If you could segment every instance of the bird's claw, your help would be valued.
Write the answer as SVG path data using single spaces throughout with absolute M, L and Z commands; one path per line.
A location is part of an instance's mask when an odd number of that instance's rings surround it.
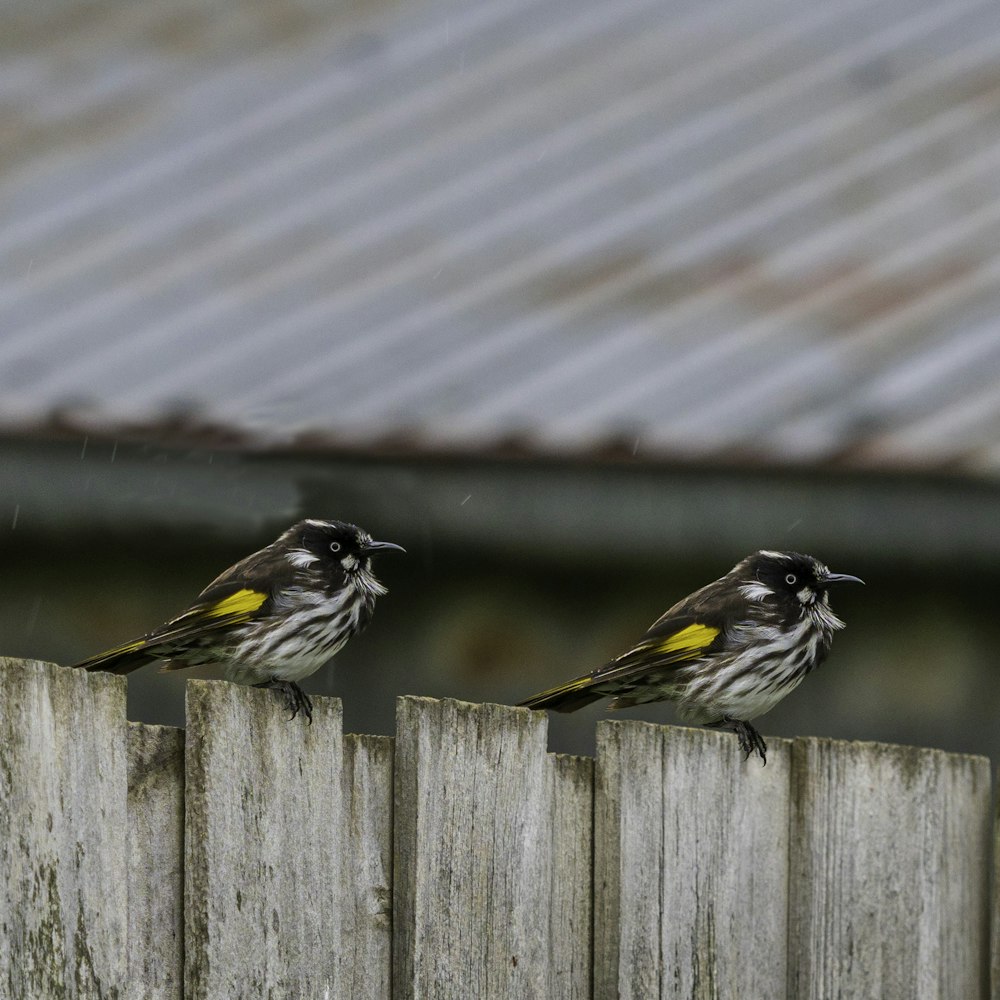
M 748 722 L 740 720 L 730 720 L 739 743 L 740 748 L 745 754 L 744 760 L 748 760 L 753 753 L 757 753 L 761 758 L 762 766 L 766 766 L 766 755 L 767 747 L 763 738 L 757 730 Z
M 269 688 L 280 692 L 284 699 L 286 708 L 291 712 L 289 721 L 293 720 L 301 711 L 307 720 L 307 724 L 311 725 L 312 719 L 312 702 L 308 695 L 295 682 L 273 679 L 256 685 L 256 687 Z
M 726 716 L 716 722 L 707 724 L 712 727 L 732 729 L 737 738 L 740 750 L 744 752 L 746 761 L 755 753 L 761 758 L 762 766 L 766 766 L 766 756 L 767 746 L 762 736 L 749 722 Z

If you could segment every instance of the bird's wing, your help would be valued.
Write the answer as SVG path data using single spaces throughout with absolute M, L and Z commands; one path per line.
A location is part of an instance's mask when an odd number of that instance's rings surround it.
M 665 616 L 658 620 L 642 640 L 625 653 L 592 672 L 540 693 L 518 704 L 533 708 L 548 708 L 563 712 L 572 711 L 617 692 L 607 689 L 608 684 L 640 677 L 652 668 L 657 668 L 678 664 L 695 659 L 721 645 L 722 620 L 715 621 L 711 616 L 700 618 L 691 614 L 679 614 L 669 619 Z
M 720 615 L 709 613 L 700 615 L 687 613 L 659 619 L 640 641 L 624 653 L 594 671 L 588 678 L 595 683 L 624 679 L 642 673 L 651 668 L 661 668 L 694 660 L 721 647 L 723 641 L 724 623 Z
M 538 694 L 519 704 L 533 708 L 549 708 L 559 711 L 571 711 L 605 697 L 620 697 L 620 689 L 629 687 L 632 681 L 638 686 L 649 672 L 677 667 L 718 651 L 725 643 L 727 626 L 745 617 L 747 600 L 727 576 L 703 587 L 676 604 L 655 621 L 640 641 L 624 653 L 590 673 Z
M 207 588 L 186 611 L 141 637 L 127 642 L 75 664 L 74 667 L 118 673 L 126 673 L 153 660 L 161 658 L 163 647 L 179 644 L 215 631 L 243 623 L 266 613 L 271 592 L 269 588 L 255 586 L 245 579 L 233 578 L 224 581 L 220 578 Z
M 243 623 L 259 616 L 265 609 L 270 596 L 269 590 L 241 585 L 237 580 L 225 587 L 215 587 L 203 593 L 189 609 L 153 631 L 141 641 L 158 644 L 178 643 L 205 633 Z
M 138 642 L 162 644 L 181 642 L 204 633 L 243 623 L 268 614 L 273 606 L 273 596 L 294 579 L 295 569 L 286 559 L 265 549 L 246 558 L 225 571 L 205 588 L 186 611 L 151 632 Z

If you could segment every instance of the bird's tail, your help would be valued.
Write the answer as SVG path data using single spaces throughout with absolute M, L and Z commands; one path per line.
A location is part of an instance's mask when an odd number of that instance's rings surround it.
M 547 709 L 563 712 L 571 712 L 601 699 L 607 695 L 594 690 L 595 684 L 593 676 L 588 674 L 556 687 L 546 690 L 519 703 L 520 706 L 536 709 Z
M 93 671 L 98 671 L 124 675 L 158 658 L 155 654 L 150 653 L 148 641 L 144 638 L 128 642 L 73 664 L 72 667 Z

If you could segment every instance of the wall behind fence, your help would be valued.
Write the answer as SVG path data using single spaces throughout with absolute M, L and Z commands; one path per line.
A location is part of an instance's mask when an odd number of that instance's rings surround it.
M 312 726 L 292 720 L 272 693 L 220 683 L 189 682 L 186 732 L 125 722 L 124 679 L 24 661 L 0 660 L 0 994 L 13 1000 L 60 998 L 350 998 L 356 1000 L 663 997 L 984 999 L 990 996 L 991 823 L 988 761 L 917 748 L 811 740 L 771 741 L 767 767 L 742 759 L 730 734 L 623 722 L 600 723 L 596 760 L 547 754 L 545 716 L 522 709 L 415 698 L 399 699 L 396 738 L 342 735 L 340 702 L 317 698 Z

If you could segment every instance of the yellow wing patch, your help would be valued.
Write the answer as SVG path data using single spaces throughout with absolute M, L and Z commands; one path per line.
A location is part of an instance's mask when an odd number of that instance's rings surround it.
M 698 623 L 694 623 L 682 629 L 650 647 L 653 652 L 664 654 L 671 654 L 678 659 L 694 658 L 701 654 L 714 640 L 721 630 L 718 628 Z
M 99 656 L 110 656 L 129 653 L 141 649 L 147 641 L 143 638 L 128 642 L 107 651 Z
M 212 618 L 236 615 L 249 614 L 258 609 L 268 597 L 266 593 L 244 588 L 239 590 L 204 609 L 203 614 L 208 617 Z
M 590 686 L 593 682 L 592 676 L 588 674 L 570 681 L 561 685 L 546 690 L 535 697 L 537 699 L 543 699 L 553 695 L 562 695 L 584 690 Z

